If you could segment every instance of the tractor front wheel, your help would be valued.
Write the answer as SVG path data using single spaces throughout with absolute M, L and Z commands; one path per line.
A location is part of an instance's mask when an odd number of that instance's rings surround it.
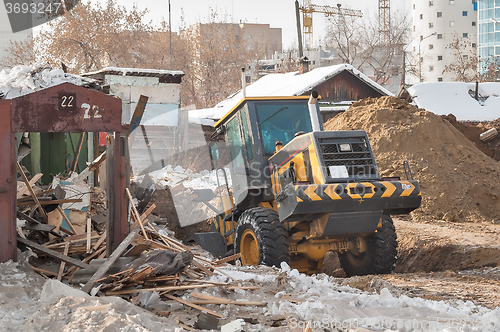
M 382 227 L 378 229 L 374 234 L 361 240 L 366 241 L 366 251 L 357 254 L 350 251 L 339 254 L 340 263 L 345 272 L 348 277 L 356 275 L 381 274 L 389 274 L 393 272 L 396 264 L 397 256 L 397 236 L 391 217 L 383 214 L 382 219 Z
M 285 262 L 289 264 L 290 260 L 289 241 L 287 232 L 283 224 L 279 221 L 279 217 L 276 211 L 267 208 L 255 207 L 247 210 L 242 213 L 239 219 L 236 229 L 235 244 L 236 252 L 241 254 L 241 259 L 242 265 L 257 265 L 280 266 L 281 262 Z

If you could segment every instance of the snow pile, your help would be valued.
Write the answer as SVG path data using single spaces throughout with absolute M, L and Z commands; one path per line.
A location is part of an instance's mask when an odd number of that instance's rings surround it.
M 217 170 L 208 171 L 210 170 L 203 170 L 198 173 L 195 173 L 189 169 L 185 169 L 181 166 L 172 167 L 172 165 L 168 165 L 160 170 L 154 171 L 148 174 L 153 180 L 153 181 L 163 186 L 174 187 L 182 183 L 185 188 L 194 189 L 210 189 L 214 190 L 218 188 L 217 179 Z M 228 179 L 229 186 L 231 187 L 230 169 L 225 169 Z M 219 181 L 224 184 L 223 176 L 221 171 L 219 171 Z M 145 176 L 139 176 L 134 179 L 135 182 L 140 182 Z
M 3 94 L 5 99 L 11 99 L 53 86 L 63 83 L 68 82 L 79 86 L 87 84 L 94 81 L 94 80 L 71 74 L 66 73 L 61 69 L 43 67 L 21 66 L 16 66 L 11 69 L 3 69 L 0 73 L 0 94 Z
M 285 315 L 289 327 L 303 330 L 310 323 L 314 330 L 345 330 L 363 328 L 373 331 L 385 331 L 390 330 L 411 331 L 497 331 L 500 327 L 500 307 L 493 310 L 476 305 L 469 301 L 433 301 L 416 297 L 412 298 L 405 295 L 397 296 L 387 288 L 381 289 L 380 293 L 369 293 L 338 284 L 339 280 L 323 274 L 312 276 L 308 276 L 291 269 L 286 263 L 282 263 L 280 270 L 264 267 L 226 267 L 222 270 L 234 278 L 254 282 L 266 289 L 261 293 L 241 290 L 235 291 L 235 297 L 254 300 L 268 292 L 269 286 L 277 284 L 277 280 L 284 280 L 284 288 L 272 298 L 258 298 L 268 302 L 267 306 L 252 308 L 252 315 L 256 317 L 263 316 L 272 317 Z M 250 331 L 272 331 L 268 327 L 261 325 L 247 325 Z M 211 295 L 222 296 L 218 289 L 206 289 L 202 292 Z M 211 278 L 220 281 L 227 281 L 224 276 L 219 275 Z M 225 307 L 225 314 L 231 314 L 231 308 Z
M 373 331 L 397 330 L 402 331 L 498 331 L 500 327 L 500 308 L 492 310 L 463 301 L 436 301 L 396 294 L 394 288 L 382 288 L 379 293 L 370 293 L 339 284 L 343 281 L 324 275 L 307 276 L 291 269 L 283 262 L 280 269 L 264 266 L 248 266 L 244 267 L 226 266 L 218 269 L 234 278 L 239 286 L 261 286 L 255 290 L 236 289 L 232 292 L 224 287 L 210 287 L 187 291 L 181 298 L 192 301 L 191 292 L 199 292 L 236 301 L 266 301 L 266 306 L 245 306 L 208 304 L 206 308 L 228 317 L 222 324 L 246 317 L 256 318 L 254 322 L 245 324 L 245 331 L 276 331 L 275 322 L 286 319 L 282 326 L 288 325 L 288 329 L 299 328 L 302 332 L 307 324 L 312 324 L 313 331 L 332 330 L 346 331 L 350 329 L 364 328 Z M 178 320 L 194 322 L 199 312 L 176 306 L 168 317 L 160 317 L 118 297 L 89 297 L 76 290 L 69 290 L 58 282 L 50 279 L 44 286 L 44 280 L 20 264 L 8 262 L 0 264 L 0 331 L 7 331 L 153 331 L 174 331 L 178 329 Z M 227 277 L 215 271 L 216 275 L 210 277 L 210 281 L 228 281 Z M 41 302 L 42 285 L 45 293 Z
M 490 82 L 478 84 L 478 100 L 474 99 L 476 88 L 475 83 L 452 82 L 440 82 L 438 83 L 423 83 L 417 84 L 408 89 L 408 91 L 418 106 L 439 115 L 446 115 L 451 113 L 460 121 L 491 121 L 500 118 L 500 83 Z

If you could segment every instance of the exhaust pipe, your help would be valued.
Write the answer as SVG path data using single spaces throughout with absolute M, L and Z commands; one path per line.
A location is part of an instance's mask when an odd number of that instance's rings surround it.
M 309 112 L 311 120 L 312 128 L 313 131 L 321 131 L 321 128 L 318 116 L 317 105 L 316 105 L 319 95 L 317 91 L 313 91 L 309 99 L 308 104 Z

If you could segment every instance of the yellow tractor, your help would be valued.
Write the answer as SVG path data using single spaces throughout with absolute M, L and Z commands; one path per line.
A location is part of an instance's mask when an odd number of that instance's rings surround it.
M 241 252 L 242 265 L 259 265 L 279 266 L 282 261 L 302 272 L 315 273 L 321 270 L 325 254 L 330 251 L 338 253 L 341 264 L 347 275 L 384 274 L 394 271 L 397 257 L 397 238 L 391 215 L 408 213 L 420 206 L 421 196 L 418 182 L 413 180 L 409 166 L 405 163 L 406 181 L 399 178 L 381 179 L 366 131 L 323 131 L 318 104 L 318 95 L 315 91 L 311 96 L 244 98 L 215 125 L 214 141 L 210 146 L 212 160 L 229 168 L 232 192 L 226 183 L 219 187 L 220 206 L 217 219 L 209 232 L 194 234 L 196 242 L 216 256 L 222 257 Z M 196 201 L 207 201 L 215 197 L 210 190 L 195 191 Z M 222 167 L 219 172 L 226 175 Z

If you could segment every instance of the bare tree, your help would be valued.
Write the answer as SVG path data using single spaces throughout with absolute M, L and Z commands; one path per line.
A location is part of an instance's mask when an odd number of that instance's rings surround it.
M 142 38 L 150 32 L 150 26 L 143 21 L 146 10 L 142 11 L 135 7 L 129 12 L 125 7 L 117 5 L 116 0 L 108 0 L 103 8 L 100 3 L 81 2 L 72 10 L 59 19 L 54 20 L 49 23 L 47 29 L 42 31 L 35 41 L 40 48 L 39 57 L 49 63 L 54 64 L 65 63 L 71 71 L 76 73 L 92 71 L 109 65 L 118 66 L 130 66 L 138 62 L 146 41 Z
M 374 75 L 376 81 L 381 84 L 385 84 L 393 75 L 399 74 L 403 59 L 403 49 L 409 38 L 410 23 L 406 16 L 399 13 L 391 17 L 390 29 L 387 33 L 388 40 L 384 39 L 381 33 L 381 29 L 377 17 L 367 17 L 359 18 L 347 16 L 333 16 L 329 17 L 329 23 L 327 27 L 327 45 L 336 49 L 341 60 L 363 71 L 370 68 Z
M 60 66 L 63 62 L 71 73 L 82 73 L 100 69 L 107 66 L 182 70 L 186 73 L 181 86 L 182 105 L 195 105 L 200 108 L 213 106 L 241 88 L 241 68 L 250 66 L 263 56 L 267 44 L 241 38 L 241 27 L 237 24 L 227 23 L 224 19 L 220 20 L 215 10 L 206 24 L 197 24 L 189 28 L 182 26 L 180 34 L 170 33 L 168 25 L 164 22 L 157 26 L 152 26 L 150 22 L 144 22 L 144 16 L 146 12 L 134 7 L 129 11 L 118 5 L 115 0 L 108 0 L 104 6 L 90 1 L 79 3 L 73 10 L 62 17 L 49 23 L 49 28 L 41 32 L 35 39 L 33 45 L 13 44 L 8 51 L 11 64 L 29 64 L 35 58 L 54 66 Z
M 450 42 L 446 47 L 450 52 L 452 56 L 452 61 L 446 66 L 442 73 L 450 73 L 455 81 L 466 82 L 471 82 L 478 81 L 480 78 L 478 73 L 479 57 L 477 54 L 476 49 L 472 47 L 472 43 L 469 38 L 460 38 L 455 32 Z
M 11 41 L 9 46 L 6 50 L 6 54 L 0 61 L 4 66 L 8 67 L 12 67 L 18 65 L 28 65 L 32 64 L 36 62 L 36 51 L 35 49 L 36 45 L 34 41 L 33 36 L 29 36 L 27 39 L 20 41 Z
M 261 57 L 265 51 L 265 46 L 252 41 L 243 40 L 239 37 L 241 28 L 236 24 L 228 23 L 223 19 L 219 19 L 216 12 L 212 12 L 209 22 L 204 24 L 199 23 L 181 32 L 181 39 L 186 43 L 186 61 L 182 70 L 187 74 L 184 82 L 182 99 L 184 104 L 192 103 L 200 107 L 211 107 L 241 88 L 241 68 L 249 66 Z
M 447 72 L 453 75 L 454 80 L 462 82 L 494 82 L 500 80 L 500 63 L 494 58 L 480 58 L 477 53 L 476 48 L 472 46 L 472 41 L 468 38 L 462 38 L 456 34 L 454 34 L 452 39 L 446 48 L 450 50 L 452 57 L 450 64 L 446 65 L 443 73 Z

